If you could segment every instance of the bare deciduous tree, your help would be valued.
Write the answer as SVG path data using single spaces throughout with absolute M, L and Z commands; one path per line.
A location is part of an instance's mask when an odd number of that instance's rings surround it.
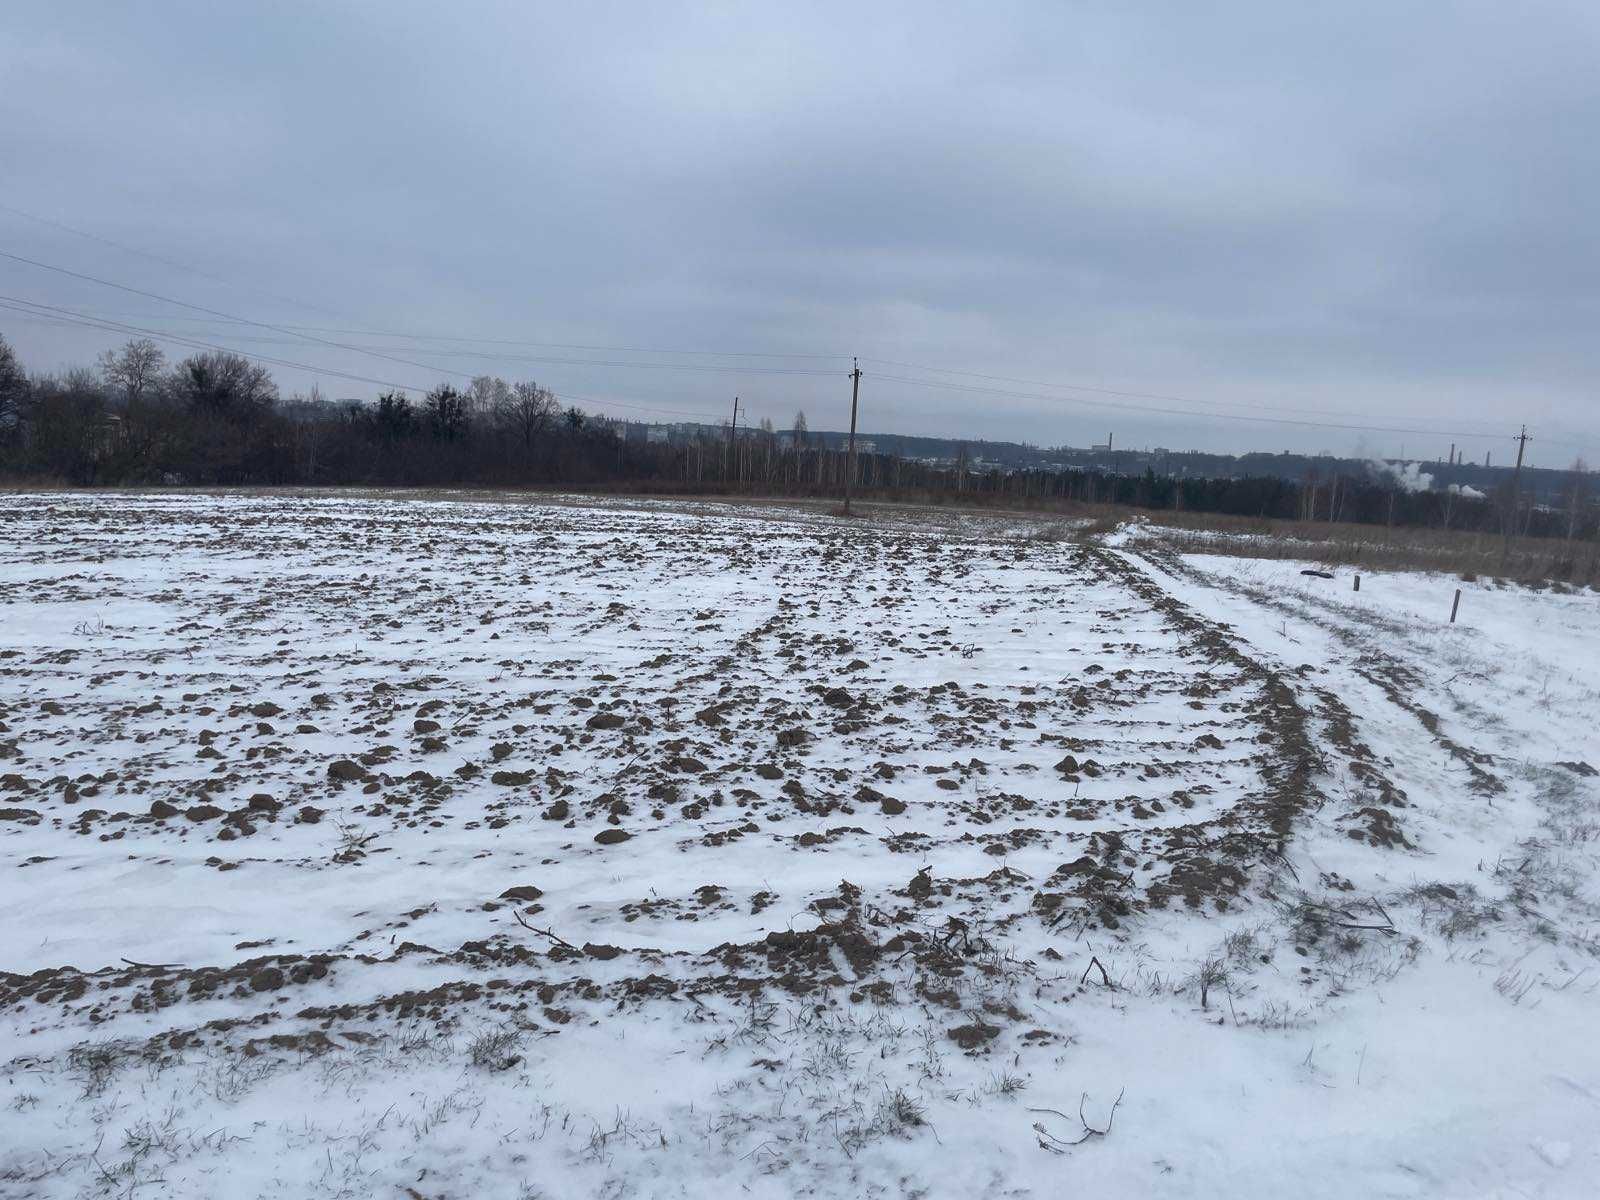
M 27 379 L 11 347 L 4 337 L 0 335 L 0 441 L 7 440 L 19 422 L 23 400 L 28 388 Z
M 522 381 L 512 386 L 507 396 L 497 406 L 496 415 L 512 436 L 521 442 L 525 450 L 531 448 L 535 440 L 555 421 L 559 408 L 556 398 L 550 390 L 530 381 Z
M 277 400 L 277 388 L 267 368 L 237 354 L 212 352 L 190 357 L 179 364 L 171 383 L 175 396 L 197 412 L 246 422 L 270 410 Z
M 505 380 L 498 377 L 484 375 L 473 378 L 464 395 L 469 413 L 473 418 L 483 418 L 493 415 L 511 398 L 512 389 Z
M 1440 495 L 1439 506 L 1442 528 L 1449 530 L 1460 492 L 1459 487 L 1453 485 L 1445 488 Z
M 131 403 L 138 401 L 154 391 L 158 384 L 165 362 L 165 355 L 151 339 L 129 340 L 120 350 L 107 350 L 100 355 L 98 363 L 101 376 L 107 386 Z
M 1567 541 L 1573 538 L 1588 497 L 1589 485 L 1588 475 L 1589 471 L 1586 461 L 1580 457 L 1575 459 L 1570 469 L 1571 473 L 1567 488 L 1568 514 L 1566 535 Z

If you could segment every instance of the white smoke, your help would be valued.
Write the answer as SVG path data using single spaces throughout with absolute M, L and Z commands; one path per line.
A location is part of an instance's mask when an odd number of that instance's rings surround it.
M 1403 463 L 1398 465 L 1379 460 L 1370 460 L 1368 466 L 1377 477 L 1390 479 L 1401 489 L 1409 493 L 1428 491 L 1433 488 L 1433 474 L 1421 471 L 1419 463 L 1413 462 Z
M 1446 490 L 1467 499 L 1485 499 L 1485 493 L 1469 485 L 1458 484 L 1450 484 Z

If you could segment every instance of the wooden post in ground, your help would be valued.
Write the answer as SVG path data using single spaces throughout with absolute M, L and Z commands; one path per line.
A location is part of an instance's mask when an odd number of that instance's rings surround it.
M 1518 451 L 1510 491 L 1510 495 L 1504 531 L 1501 566 L 1503 572 L 1508 561 L 1520 500 L 1520 478 L 1526 442 L 1531 440 L 1524 424 L 1518 437 Z
M 850 514 L 851 491 L 855 472 L 855 443 L 860 372 L 857 360 L 853 359 L 851 415 L 847 459 L 844 487 L 843 513 L 847 518 Z
M 1450 616 L 1450 623 L 1456 623 L 1457 613 L 1461 596 L 1461 589 L 1457 588 L 1455 591 Z

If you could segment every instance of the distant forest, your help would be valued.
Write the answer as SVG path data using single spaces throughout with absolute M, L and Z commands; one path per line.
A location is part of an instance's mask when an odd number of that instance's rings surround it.
M 317 396 L 283 399 L 267 368 L 242 356 L 220 352 L 198 354 L 170 364 L 153 341 L 134 341 L 102 355 L 95 367 L 30 377 L 0 336 L 0 479 L 80 485 L 311 486 L 325 485 L 567 487 L 636 492 L 832 496 L 842 491 L 849 460 L 834 438 L 807 434 L 803 414 L 781 435 L 768 425 L 732 432 L 704 427 L 688 438 L 663 443 L 629 435 L 628 425 L 560 405 L 547 387 L 480 376 L 464 389 L 442 384 L 417 400 L 393 391 L 370 403 L 326 401 Z M 856 455 L 856 494 L 887 499 L 1047 507 L 1070 502 L 1305 520 L 1501 532 L 1509 521 L 1522 536 L 1594 540 L 1600 516 L 1585 469 L 1573 470 L 1552 504 L 1514 498 L 1507 479 L 1488 495 L 1466 486 L 1423 491 L 1384 471 L 1360 470 L 1298 480 L 1272 475 L 1200 478 L 1083 468 L 1016 467 L 966 460 L 939 464 L 878 452 Z

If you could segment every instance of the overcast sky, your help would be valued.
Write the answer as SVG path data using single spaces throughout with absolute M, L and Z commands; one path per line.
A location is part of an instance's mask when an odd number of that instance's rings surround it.
M 0 27 L 0 204 L 121 244 L 109 246 L 0 208 L 0 250 L 226 313 L 385 353 L 388 359 L 209 316 L 2 258 L 0 293 L 313 366 L 419 387 L 481 373 L 535 379 L 613 415 L 725 412 L 735 395 L 782 427 L 803 407 L 815 429 L 848 423 L 849 359 L 739 355 L 862 355 L 862 428 L 1087 445 L 1115 429 L 1119 444 L 1443 455 L 1452 440 L 1503 462 L 1524 420 L 1541 466 L 1600 456 L 1600 70 L 1600 4 L 1574 3 L 1169 3 L 777 4 L 104 3 L 8 0 Z M 45 323 L 0 309 L 0 329 L 35 371 L 81 362 L 127 335 Z M 379 385 L 275 366 L 283 390 L 370 397 Z M 574 359 L 724 368 L 586 365 Z M 1327 429 L 1244 417 L 1369 427 Z

